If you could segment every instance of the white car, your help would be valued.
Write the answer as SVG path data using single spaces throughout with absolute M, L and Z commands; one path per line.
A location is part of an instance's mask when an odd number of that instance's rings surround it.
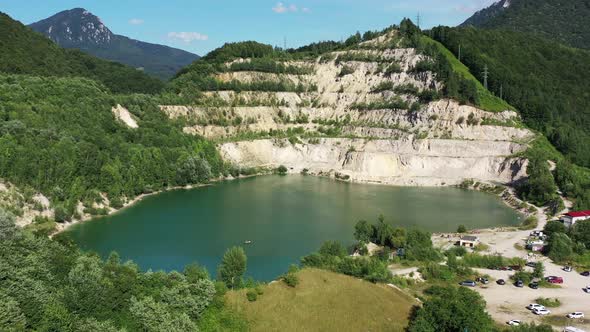
M 544 315 L 548 315 L 552 312 L 544 308 L 541 309 L 539 308 L 536 309 L 534 309 L 533 312 L 534 314 L 544 316 Z
M 584 288 L 583 289 L 584 292 L 589 293 L 590 293 L 590 285 L 588 286 L 587 286 Z
M 511 320 L 507 322 L 508 325 L 513 326 L 518 326 L 522 323 L 521 322 L 520 320 Z
M 567 317 L 573 319 L 584 318 L 584 314 L 581 312 L 574 312 L 569 314 L 568 313 Z
M 530 310 L 540 309 L 544 309 L 546 308 L 542 305 L 534 303 L 530 304 L 526 307 L 526 308 Z

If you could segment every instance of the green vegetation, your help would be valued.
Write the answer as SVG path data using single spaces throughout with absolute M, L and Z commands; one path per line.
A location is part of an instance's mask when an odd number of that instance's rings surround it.
M 173 186 L 204 182 L 223 171 L 223 166 L 213 144 L 200 138 L 183 134 L 181 128 L 171 124 L 152 98 L 142 95 L 113 97 L 101 84 L 85 79 L 77 78 L 44 78 L 0 75 L 0 114 L 4 120 L 0 125 L 1 136 L 0 141 L 0 176 L 18 186 L 29 186 L 49 197 L 56 208 L 56 221 L 68 220 L 74 214 L 77 201 L 93 202 L 100 192 L 106 193 L 113 204 L 117 205 L 123 199 Z M 131 129 L 118 122 L 110 110 L 117 103 L 124 104 L 138 121 L 139 128 Z
M 438 27 L 431 30 L 431 35 L 456 55 L 461 45 L 461 60 L 479 80 L 483 82 L 483 73 L 486 65 L 489 72 L 489 90 L 498 95 L 517 108 L 522 116 L 526 125 L 541 132 L 571 161 L 583 166 L 590 166 L 590 137 L 587 132 L 590 119 L 584 111 L 590 106 L 590 97 L 586 92 L 587 78 L 590 74 L 590 55 L 587 51 L 573 49 L 538 37 L 516 32 L 459 28 Z
M 2 263 L 0 269 L 1 280 L 0 287 L 0 331 L 118 331 L 123 329 L 130 331 L 191 331 L 246 330 L 245 322 L 238 316 L 227 309 L 224 302 L 225 285 L 211 281 L 205 269 L 195 265 L 188 265 L 183 272 L 141 272 L 136 264 L 129 262 L 122 263 L 115 252 L 105 261 L 101 261 L 96 255 L 83 253 L 66 243 L 49 239 L 45 236 L 37 237 L 14 226 L 14 217 L 0 209 L 0 255 Z
M 243 277 L 246 270 L 247 258 L 243 248 L 239 247 L 232 247 L 226 251 L 223 257 L 217 273 L 219 280 L 224 282 L 229 289 L 235 289 L 240 288 L 244 285 Z
M 494 324 L 490 316 L 485 309 L 486 304 L 482 297 L 477 293 L 464 287 L 439 287 L 435 286 L 426 291 L 428 297 L 422 307 L 418 308 L 410 324 L 408 331 L 413 332 L 436 331 L 444 332 L 465 331 L 495 331 Z
M 544 248 L 544 253 L 555 262 L 569 264 L 573 262 L 584 267 L 590 267 L 588 259 L 590 252 L 590 221 L 578 221 L 573 227 L 567 228 L 562 225 L 559 221 L 550 221 L 545 227 L 544 231 L 548 236 L 548 245 Z
M 555 308 L 561 306 L 561 303 L 559 299 L 555 298 L 556 299 L 542 298 L 538 298 L 534 301 L 537 303 L 549 308 Z
M 250 331 L 355 331 L 367 330 L 376 331 L 400 331 L 406 328 L 414 300 L 404 293 L 382 284 L 375 284 L 324 270 L 306 268 L 295 273 L 300 283 L 294 288 L 282 283 L 273 283 L 262 287 L 265 294 L 253 302 L 249 302 L 245 294 L 248 290 L 231 291 L 226 294 L 227 304 L 241 315 L 248 318 Z
M 274 60 L 269 58 L 254 58 L 249 61 L 241 62 L 235 62 L 230 65 L 229 70 L 232 71 L 256 71 L 261 72 L 282 74 L 305 75 L 310 74 L 314 71 L 310 68 L 308 68 L 291 65 L 285 65 Z
M 509 8 L 501 8 L 502 4 L 496 5 L 477 13 L 461 25 L 468 26 L 473 26 L 491 29 L 511 30 L 536 34 L 545 38 L 550 39 L 579 48 L 590 48 L 590 30 L 584 19 L 590 16 L 590 7 L 585 0 L 571 0 L 559 2 L 548 0 L 520 0 L 511 2 Z
M 61 48 L 48 39 L 9 17 L 5 14 L 0 12 L 0 72 L 15 74 L 22 74 L 44 76 L 69 77 L 85 77 L 102 83 L 114 93 L 158 93 L 165 84 L 161 81 L 133 68 L 117 63 L 95 58 L 77 50 L 65 49 Z

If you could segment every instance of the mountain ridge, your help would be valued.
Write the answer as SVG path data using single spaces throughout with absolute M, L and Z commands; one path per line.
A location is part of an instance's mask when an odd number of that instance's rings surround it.
M 521 32 L 533 33 L 545 38 L 553 40 L 573 47 L 590 49 L 590 30 L 587 19 L 590 15 L 590 2 L 585 0 L 570 0 L 566 1 L 544 0 L 501 0 L 477 12 L 459 26 L 464 27 L 471 26 L 488 29 L 503 29 Z
M 182 50 L 159 44 L 145 42 L 114 33 L 104 24 L 100 18 L 83 8 L 76 8 L 60 12 L 52 16 L 29 25 L 34 30 L 44 35 L 59 45 L 65 48 L 74 48 L 101 58 L 122 63 L 140 69 L 153 76 L 163 79 L 168 79 L 172 77 L 182 68 L 198 59 L 198 55 Z

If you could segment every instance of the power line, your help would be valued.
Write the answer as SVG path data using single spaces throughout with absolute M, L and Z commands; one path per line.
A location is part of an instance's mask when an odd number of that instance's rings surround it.
M 489 73 L 487 63 L 484 68 L 484 73 L 483 71 L 484 79 L 484 85 L 485 89 L 488 89 L 488 77 Z

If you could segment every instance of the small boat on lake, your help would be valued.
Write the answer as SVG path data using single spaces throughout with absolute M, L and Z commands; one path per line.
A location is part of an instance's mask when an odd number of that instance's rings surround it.
M 245 242 L 244 240 L 244 244 L 251 244 L 254 242 L 250 240 L 246 240 Z

